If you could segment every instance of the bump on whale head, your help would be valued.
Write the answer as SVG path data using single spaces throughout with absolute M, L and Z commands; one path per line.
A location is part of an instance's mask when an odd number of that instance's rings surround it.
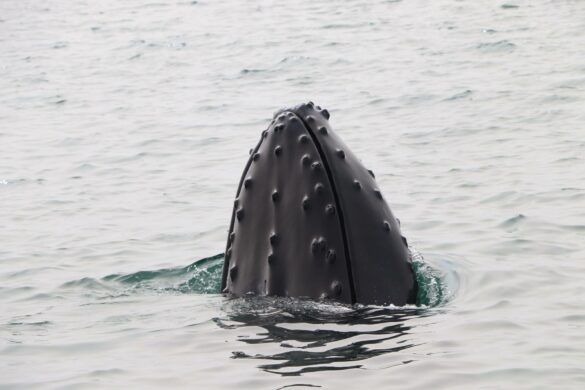
M 384 305 L 393 304 L 398 306 L 415 303 L 417 286 L 406 239 L 402 236 L 399 223 L 392 213 L 375 180 L 373 172 L 367 170 L 329 125 L 329 111 L 309 103 L 277 111 L 267 130 L 263 131 L 259 143 L 251 152 L 238 187 L 228 237 L 222 281 L 222 291 L 238 296 L 249 294 L 336 300 L 341 302 Z

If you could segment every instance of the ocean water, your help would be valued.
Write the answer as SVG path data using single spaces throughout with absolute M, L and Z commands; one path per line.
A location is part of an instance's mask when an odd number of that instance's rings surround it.
M 585 389 L 585 2 L 576 0 L 498 1 L 362 1 L 111 1 L 0 1 L 0 389 L 187 388 L 212 389 L 354 388 L 447 389 Z M 332 126 L 375 175 L 415 252 L 417 271 L 425 287 L 417 307 L 354 307 L 288 299 L 231 299 L 217 293 L 224 246 L 236 186 L 251 148 L 277 109 L 311 100 L 330 110 Z

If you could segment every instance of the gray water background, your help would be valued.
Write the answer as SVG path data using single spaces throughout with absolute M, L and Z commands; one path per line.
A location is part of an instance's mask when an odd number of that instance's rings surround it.
M 296 388 L 512 388 L 516 389 L 585 388 L 585 2 L 581 1 L 258 1 L 24 1 L 0 2 L 0 388 L 146 388 L 259 389 Z M 236 186 L 249 152 L 276 109 L 310 100 L 330 109 L 332 126 L 375 174 L 411 245 L 439 272 L 450 293 L 439 306 L 417 309 L 358 308 L 282 300 L 230 300 L 213 292 L 219 259 L 190 264 L 223 251 Z

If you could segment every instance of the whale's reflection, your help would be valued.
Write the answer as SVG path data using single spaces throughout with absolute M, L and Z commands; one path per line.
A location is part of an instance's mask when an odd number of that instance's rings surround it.
M 411 332 L 415 319 L 430 315 L 428 310 L 413 308 L 404 309 L 340 305 L 299 300 L 264 298 L 235 299 L 228 303 L 226 318 L 216 318 L 215 321 L 219 327 L 237 332 L 236 337 L 242 343 L 243 351 L 234 351 L 232 357 L 236 359 L 256 359 L 263 362 L 258 367 L 265 371 L 287 376 L 296 376 L 311 372 L 363 368 L 367 359 L 406 350 L 416 345 L 415 337 Z M 397 364 L 407 364 L 413 361 L 411 354 L 404 354 L 405 359 L 399 359 Z

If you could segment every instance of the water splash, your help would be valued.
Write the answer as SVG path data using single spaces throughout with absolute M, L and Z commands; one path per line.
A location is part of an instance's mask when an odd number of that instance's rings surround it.
M 417 306 L 436 307 L 444 304 L 447 302 L 450 295 L 446 279 L 440 274 L 439 270 L 431 266 L 429 263 L 425 262 L 423 256 L 417 251 L 411 248 L 413 270 L 414 270 L 418 284 L 417 301 Z
M 223 253 L 212 256 L 198 260 L 185 267 L 169 268 L 149 271 L 149 270 L 126 274 L 117 274 L 109 275 L 101 279 L 101 283 L 110 286 L 118 284 L 126 287 L 126 291 L 131 290 L 151 291 L 187 294 L 191 293 L 202 294 L 220 294 L 222 270 L 224 260 Z M 435 268 L 425 261 L 420 253 L 412 249 L 412 262 L 419 287 L 417 298 L 417 306 L 428 307 L 436 307 L 446 303 L 449 296 L 449 290 L 446 279 L 441 271 Z
M 162 292 L 193 293 L 208 294 L 215 294 L 220 292 L 221 278 L 223 263 L 223 254 L 218 254 L 213 256 L 198 260 L 185 267 L 169 268 L 150 271 L 141 271 L 129 274 L 113 274 L 102 278 L 102 282 L 116 283 L 140 290 L 156 290 Z

